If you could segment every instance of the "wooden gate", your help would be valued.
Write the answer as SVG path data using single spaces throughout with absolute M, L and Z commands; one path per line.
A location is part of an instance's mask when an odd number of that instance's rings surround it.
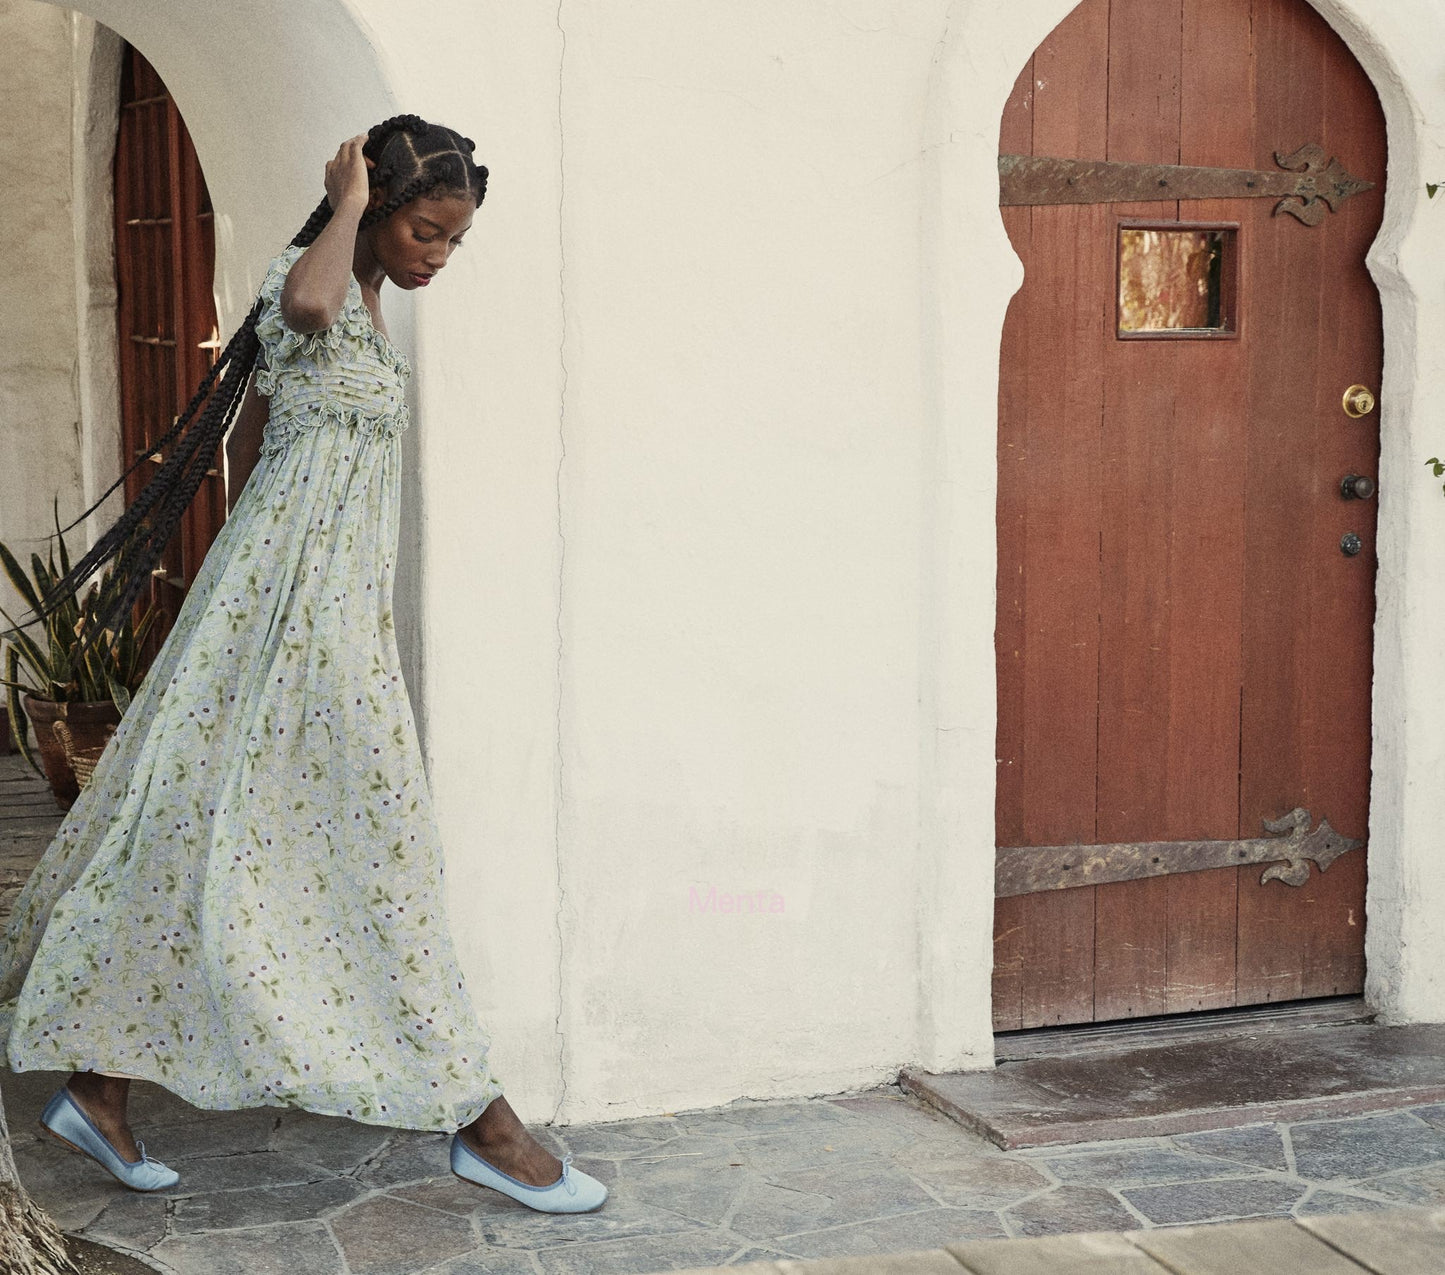
M 1001 133 L 1003 216 L 1027 276 L 1009 311 L 1002 348 L 999 457 L 997 891 L 994 1001 L 997 1030 L 1130 1017 L 1353 992 L 1362 988 L 1378 416 L 1371 409 L 1381 366 L 1380 304 L 1363 262 L 1381 220 L 1385 157 L 1384 121 L 1372 87 L 1342 43 L 1304 0 L 1086 0 L 1038 49 L 1010 97 Z
M 115 225 L 122 457 L 125 467 L 150 451 L 155 440 L 166 433 L 215 358 L 220 343 L 213 297 L 214 229 L 210 201 L 193 144 L 175 103 L 159 76 L 137 50 L 125 46 L 115 169 Z M 153 654 L 168 631 L 188 586 L 226 517 L 224 475 L 214 461 L 154 573 L 151 598 L 161 613 L 151 642 Z M 129 503 L 153 476 L 153 466 L 143 466 L 127 479 L 125 493 Z

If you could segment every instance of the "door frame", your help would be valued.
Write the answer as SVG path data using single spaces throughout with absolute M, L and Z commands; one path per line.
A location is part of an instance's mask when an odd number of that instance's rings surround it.
M 998 213 L 997 154 L 1001 114 L 1020 69 L 1077 0 L 957 0 L 934 60 L 924 119 L 923 307 L 928 415 L 923 443 L 920 709 L 920 1064 L 933 1071 L 992 1066 L 991 1000 L 996 702 L 993 608 L 978 604 L 994 590 L 998 364 L 1005 313 L 1023 275 Z M 1430 419 L 1432 360 L 1423 353 L 1445 333 L 1445 270 L 1437 263 L 1443 226 L 1424 196 L 1417 100 L 1440 96 L 1418 51 L 1445 43 L 1445 15 L 1426 8 L 1374 28 L 1371 0 L 1308 0 L 1350 48 L 1381 97 L 1390 147 L 1384 224 L 1366 260 L 1382 303 L 1385 350 L 1380 398 L 1381 460 L 1374 665 L 1365 998 L 1385 1022 L 1445 1020 L 1445 934 L 1433 919 L 1445 913 L 1445 866 L 1434 851 L 1441 804 L 1433 794 L 1445 757 L 1445 578 L 1436 547 L 1445 529 L 1445 500 L 1422 463 L 1445 443 Z

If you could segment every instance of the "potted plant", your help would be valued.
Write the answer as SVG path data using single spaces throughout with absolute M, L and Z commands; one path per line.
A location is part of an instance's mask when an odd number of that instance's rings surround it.
M 8 725 L 13 742 L 32 767 L 45 776 L 60 807 L 67 810 L 78 795 L 79 785 L 64 744 L 53 728 L 57 720 L 65 722 L 69 747 L 93 760 L 124 713 L 146 670 L 142 649 L 156 612 L 148 608 L 138 624 L 128 615 L 118 629 L 97 630 L 96 618 L 118 583 L 108 570 L 81 595 L 79 590 L 43 620 L 21 626 L 1 607 L 0 614 L 11 627 L 3 633 L 3 669 Z M 6 545 L 0 542 L 0 567 L 32 613 L 38 613 L 41 600 L 70 569 L 69 555 L 58 522 L 58 499 L 55 513 L 59 562 L 53 547 L 45 560 L 32 552 L 29 574 Z M 27 720 L 34 733 L 34 748 L 27 736 Z

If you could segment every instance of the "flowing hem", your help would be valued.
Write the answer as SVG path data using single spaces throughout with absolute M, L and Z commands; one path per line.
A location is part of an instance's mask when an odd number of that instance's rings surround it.
M 500 1084 L 492 1079 L 485 1088 L 493 1090 L 483 1101 L 460 1108 L 462 1116 L 444 1124 L 396 1119 L 391 1112 L 382 1113 L 328 1093 L 324 1086 L 315 1086 L 296 1097 L 282 1097 L 260 1093 L 256 1100 L 236 1103 L 214 1101 L 209 1094 L 199 1094 L 173 1077 L 166 1078 L 126 1073 L 126 1078 L 152 1083 L 202 1111 L 234 1111 L 267 1108 L 294 1109 L 369 1125 L 413 1131 L 454 1133 L 472 1123 L 503 1093 Z M 29 1067 L 6 1063 L 12 1074 L 20 1074 L 30 1071 L 49 1072 L 96 1071 L 95 1067 L 66 1060 L 57 1062 L 55 1066 Z
M 143 1066 L 137 1070 L 120 1073 L 126 1078 L 154 1084 L 202 1111 L 231 1111 L 270 1107 L 295 1109 L 382 1127 L 428 1132 L 455 1132 L 476 1120 L 504 1090 L 496 1078 L 488 1074 L 480 1087 L 480 1096 L 466 1103 L 434 1104 L 449 1106 L 452 1113 L 444 1120 L 405 1115 L 407 1108 L 417 1105 L 403 1101 L 383 1111 L 374 1100 L 359 1100 L 353 1091 L 324 1084 L 314 1084 L 281 1093 L 262 1088 L 240 1096 L 240 1100 L 225 1099 L 200 1090 L 176 1073 L 165 1076 Z M 114 1074 L 109 1068 L 102 1070 L 96 1058 L 60 1054 L 43 1065 L 18 1064 L 10 1055 L 9 1038 L 15 1002 L 0 1006 L 0 1063 L 15 1075 L 27 1072 L 58 1072 L 89 1071 Z

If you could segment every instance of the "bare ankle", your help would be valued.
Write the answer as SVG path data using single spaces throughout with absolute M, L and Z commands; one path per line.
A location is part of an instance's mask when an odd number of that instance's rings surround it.
M 89 1109 L 113 1114 L 124 1120 L 128 1102 L 129 1080 L 93 1072 L 74 1072 L 67 1082 L 67 1089 Z

